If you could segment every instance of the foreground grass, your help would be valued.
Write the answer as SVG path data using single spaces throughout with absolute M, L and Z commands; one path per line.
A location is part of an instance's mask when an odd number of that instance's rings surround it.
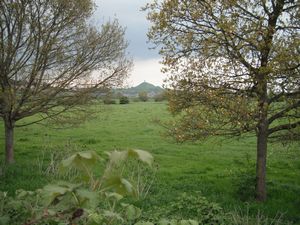
M 35 189 L 42 186 L 52 178 L 45 176 L 40 172 L 42 152 L 52 149 L 63 152 L 71 146 L 79 149 L 94 150 L 101 153 L 115 149 L 125 149 L 130 148 L 145 149 L 153 154 L 159 166 L 157 178 L 145 203 L 140 203 L 142 208 L 147 211 L 154 206 L 161 206 L 170 204 L 183 192 L 194 194 L 200 193 L 211 201 L 217 202 L 227 211 L 238 209 L 247 210 L 254 215 L 259 211 L 273 218 L 278 212 L 283 213 L 285 218 L 296 223 L 300 223 L 300 145 L 285 147 L 279 144 L 270 144 L 268 155 L 268 199 L 266 203 L 260 204 L 248 198 L 247 189 L 252 187 L 252 182 L 247 177 L 255 172 L 255 138 L 249 138 L 238 140 L 229 139 L 229 140 L 214 139 L 201 143 L 176 144 L 169 139 L 162 137 L 163 129 L 152 121 L 159 119 L 164 120 L 169 118 L 166 103 L 158 103 L 148 102 L 146 103 L 132 103 L 127 105 L 95 106 L 98 111 L 96 118 L 77 128 L 61 129 L 52 129 L 39 125 L 34 125 L 22 128 L 16 130 L 15 145 L 16 159 L 17 163 L 9 168 L 0 169 L 0 190 L 12 192 L 18 189 Z M 1 123 L 1 134 L 0 145 L 4 146 L 3 126 Z M 237 182 L 243 188 L 239 190 L 240 195 L 237 194 Z M 241 198 L 249 202 L 246 204 L 240 200 Z M 4 157 L 0 151 L 0 158 Z

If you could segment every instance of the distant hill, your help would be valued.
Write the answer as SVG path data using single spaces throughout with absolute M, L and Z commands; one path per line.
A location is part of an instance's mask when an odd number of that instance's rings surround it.
M 164 90 L 161 87 L 153 85 L 153 84 L 146 82 L 142 82 L 142 83 L 138 85 L 135 87 L 134 87 L 127 89 L 127 91 L 132 92 L 137 92 L 135 93 L 144 92 L 161 92 Z
M 133 87 L 126 89 L 119 90 L 122 94 L 131 97 L 136 97 L 141 92 L 147 92 L 148 96 L 151 97 L 152 97 L 162 92 L 163 92 L 164 89 L 158 86 L 156 86 L 150 83 L 146 82 L 142 82 L 142 83 L 134 87 Z

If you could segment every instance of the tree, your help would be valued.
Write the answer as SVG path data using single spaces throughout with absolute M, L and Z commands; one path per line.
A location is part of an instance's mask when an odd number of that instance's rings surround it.
M 138 96 L 141 102 L 142 101 L 144 102 L 148 101 L 148 96 L 147 92 L 143 91 L 144 92 L 140 92 L 139 91 Z
M 104 89 L 102 93 L 100 92 L 102 96 L 101 95 L 101 99 L 102 99 L 104 104 L 116 104 L 116 102 L 114 98 L 114 91 L 111 89 L 106 89 L 105 91 Z
M 298 1 L 290 0 L 256 0 L 252 1 L 240 0 L 165 0 L 161 2 L 156 1 L 144 7 L 148 12 L 148 19 L 153 23 L 148 35 L 156 46 L 161 46 L 160 53 L 163 57 L 164 71 L 170 73 L 169 79 L 170 93 L 169 91 L 170 108 L 173 113 L 181 113 L 182 116 L 175 127 L 170 128 L 171 133 L 176 136 L 179 141 L 189 140 L 195 140 L 213 135 L 240 135 L 246 133 L 255 134 L 257 139 L 256 186 L 256 200 L 261 201 L 266 201 L 266 176 L 267 142 L 272 138 L 291 140 L 299 139 L 300 111 L 300 37 L 299 33 L 300 25 L 300 6 Z
M 5 142 L 6 162 L 11 164 L 14 160 L 13 140 L 15 127 L 28 125 L 61 115 L 66 111 L 73 111 L 91 100 L 91 92 L 98 88 L 121 84 L 130 68 L 131 62 L 125 58 L 127 43 L 124 39 L 124 30 L 116 20 L 104 23 L 99 29 L 89 23 L 89 19 L 92 14 L 94 6 L 92 0 L 41 0 L 37 1 L 19 0 L 1 0 L 0 6 L 0 115 L 3 119 L 5 128 Z M 28 123 L 16 124 L 16 122 L 33 115 L 37 115 Z
M 126 96 L 120 96 L 119 101 L 120 104 L 129 104 L 129 98 Z
M 164 90 L 163 92 L 159 93 L 154 96 L 154 100 L 155 102 L 159 102 L 167 100 L 167 91 Z

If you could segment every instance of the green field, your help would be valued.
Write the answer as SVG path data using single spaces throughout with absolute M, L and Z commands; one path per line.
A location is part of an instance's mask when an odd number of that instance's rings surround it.
M 252 215 L 262 212 L 266 216 L 274 217 L 282 212 L 284 218 L 296 224 L 300 224 L 300 149 L 299 144 L 284 147 L 280 144 L 269 144 L 267 176 L 268 184 L 268 199 L 266 203 L 260 204 L 251 199 L 246 203 L 242 201 L 237 193 L 237 183 L 242 175 L 247 176 L 243 171 L 249 171 L 250 174 L 255 172 L 256 143 L 254 138 L 232 139 L 212 139 L 206 142 L 177 144 L 169 138 L 163 136 L 164 129 L 154 122 L 158 119 L 163 120 L 170 118 L 166 103 L 145 102 L 147 103 L 131 103 L 127 105 L 116 105 L 104 106 L 100 104 L 95 107 L 98 111 L 97 117 L 76 128 L 54 129 L 39 125 L 33 125 L 16 129 L 15 142 L 15 156 L 17 163 L 9 168 L 0 168 L 0 190 L 12 193 L 16 190 L 21 188 L 31 190 L 38 188 L 44 185 L 50 179 L 42 175 L 38 167 L 42 153 L 51 148 L 62 152 L 67 150 L 71 144 L 72 148 L 94 150 L 100 153 L 116 149 L 123 149 L 134 148 L 147 150 L 153 154 L 159 167 L 156 180 L 146 201 L 139 203 L 140 207 L 146 211 L 155 206 L 160 207 L 172 203 L 183 192 L 192 194 L 199 193 L 210 201 L 218 203 L 227 211 L 241 209 L 245 211 L 249 210 Z M 0 145 L 4 147 L 4 140 L 3 125 L 1 124 L 0 130 L 1 134 Z M 0 155 L 2 162 L 4 157 L 1 150 Z

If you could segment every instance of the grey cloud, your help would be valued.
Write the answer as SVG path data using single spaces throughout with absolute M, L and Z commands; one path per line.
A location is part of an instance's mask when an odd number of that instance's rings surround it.
M 141 11 L 141 7 L 145 5 L 150 0 L 96 0 L 97 9 L 94 15 L 94 20 L 101 22 L 106 21 L 110 19 L 117 18 L 122 26 L 126 27 L 126 37 L 129 42 L 129 47 L 128 49 L 132 57 L 138 59 L 149 59 L 158 57 L 157 50 L 149 50 L 149 47 L 151 47 L 151 44 L 147 44 L 147 38 L 146 34 L 150 25 L 146 18 L 146 13 Z

